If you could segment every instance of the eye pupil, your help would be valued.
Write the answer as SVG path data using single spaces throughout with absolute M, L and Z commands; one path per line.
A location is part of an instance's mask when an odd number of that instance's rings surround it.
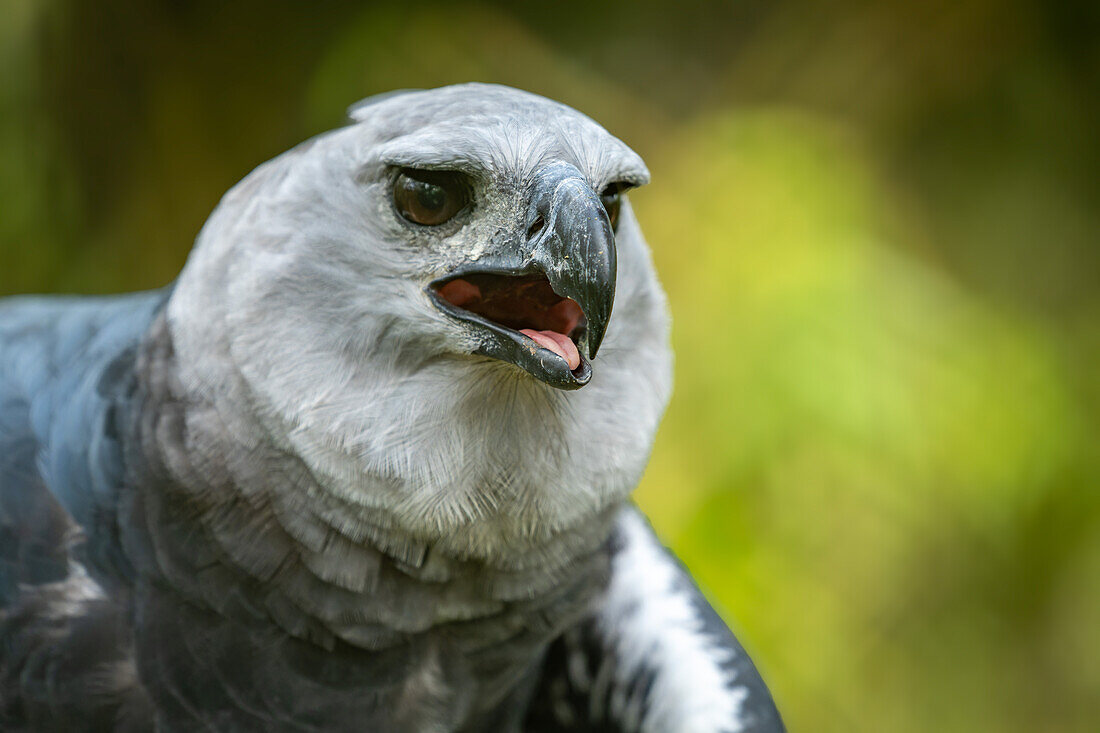
M 467 205 L 469 199 L 468 188 L 463 175 L 454 171 L 404 169 L 396 177 L 393 190 L 394 205 L 400 215 L 408 221 L 425 226 L 437 226 L 450 220 Z
M 431 211 L 437 211 L 443 208 L 446 202 L 446 193 L 441 187 L 431 184 L 423 182 L 418 182 L 416 194 L 419 204 L 424 208 Z

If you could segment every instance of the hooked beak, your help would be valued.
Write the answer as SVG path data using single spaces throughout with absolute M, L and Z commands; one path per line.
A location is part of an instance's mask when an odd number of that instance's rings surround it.
M 613 307 L 616 275 L 616 254 L 613 227 L 599 196 L 573 165 L 558 162 L 541 170 L 532 192 L 523 235 L 507 241 L 501 250 L 431 282 L 426 290 L 439 310 L 476 328 L 482 339 L 476 353 L 513 363 L 543 382 L 560 389 L 577 389 L 590 381 L 594 359 L 605 334 Z

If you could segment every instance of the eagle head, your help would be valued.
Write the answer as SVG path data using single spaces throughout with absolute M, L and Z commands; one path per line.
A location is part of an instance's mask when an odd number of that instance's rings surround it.
M 427 539 L 461 536 L 471 554 L 557 532 L 622 500 L 639 480 L 670 390 L 667 306 L 626 191 L 649 181 L 640 156 L 589 118 L 562 104 L 503 86 L 467 84 L 432 90 L 399 92 L 363 101 L 350 110 L 352 124 L 312 139 L 258 168 L 228 193 L 208 221 L 169 301 L 168 320 L 184 390 L 220 405 L 219 411 L 246 411 L 264 440 L 301 459 L 325 492 Z

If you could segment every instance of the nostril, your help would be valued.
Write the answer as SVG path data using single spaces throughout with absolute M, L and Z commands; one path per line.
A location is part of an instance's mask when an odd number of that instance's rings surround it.
M 527 230 L 527 235 L 528 239 L 534 238 L 536 236 L 541 232 L 545 225 L 545 221 L 542 215 L 538 214 L 535 219 L 530 225 Z

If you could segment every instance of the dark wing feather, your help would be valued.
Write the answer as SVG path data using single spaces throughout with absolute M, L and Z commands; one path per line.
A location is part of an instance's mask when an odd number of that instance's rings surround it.
M 121 559 L 113 517 L 124 468 L 115 420 L 130 384 L 133 349 L 166 296 L 161 292 L 111 298 L 13 298 L 0 302 L 0 728 L 7 730 L 143 730 L 150 722 L 148 701 L 136 680 L 127 607 L 123 593 L 110 582 L 112 577 L 130 572 Z

